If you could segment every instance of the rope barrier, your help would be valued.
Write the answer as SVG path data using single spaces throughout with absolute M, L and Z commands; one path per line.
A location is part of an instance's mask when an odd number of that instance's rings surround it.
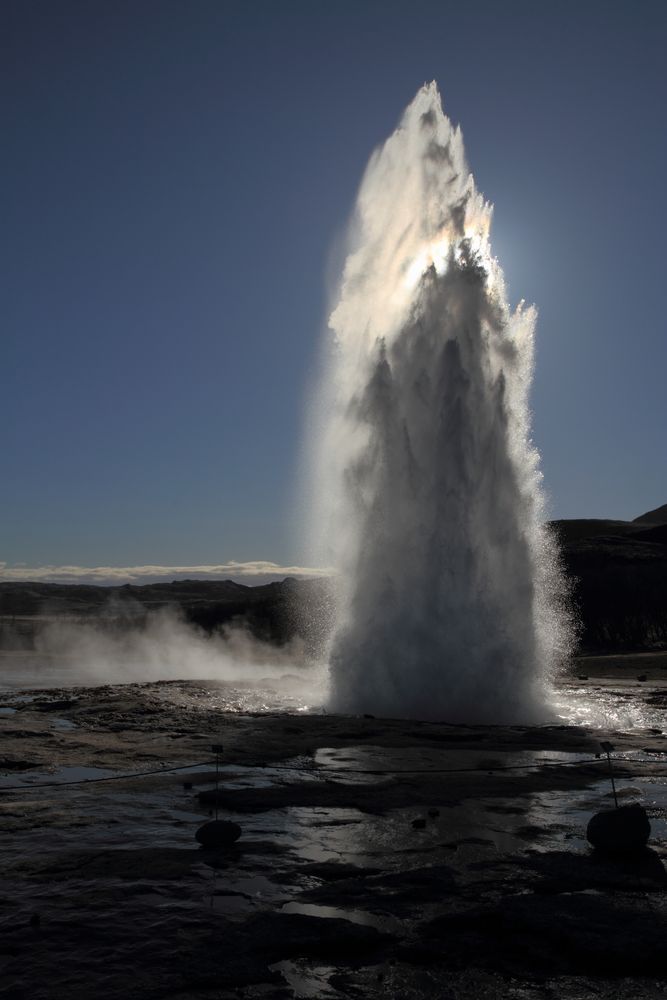
M 69 781 L 58 781 L 35 783 L 25 783 L 18 785 L 0 785 L 0 793 L 11 790 L 28 790 L 36 788 L 54 787 L 58 788 L 86 784 L 99 783 L 120 780 L 130 780 L 134 778 L 180 771 L 202 766 L 211 765 L 216 762 L 211 760 L 185 765 L 159 768 L 154 770 L 92 778 L 85 778 Z
M 490 774 L 508 771 L 523 771 L 547 768 L 576 767 L 594 764 L 607 764 L 605 757 L 592 757 L 578 760 L 538 761 L 530 763 L 495 766 L 484 766 L 460 768 L 380 769 L 366 769 L 338 767 L 286 765 L 274 764 L 267 762 L 238 763 L 226 766 L 245 768 L 251 770 L 269 769 L 282 771 L 299 772 L 325 777 L 335 774 L 359 774 L 372 776 L 393 775 L 485 773 Z M 188 770 L 197 767 L 211 766 L 215 763 L 214 759 L 190 764 L 93 778 L 83 778 L 70 781 L 31 782 L 15 785 L 0 785 L 0 792 L 46 788 L 59 788 L 106 782 L 127 780 Z M 614 761 L 619 764 L 632 764 L 649 765 L 662 764 L 657 760 L 640 760 L 615 756 Z M 658 773 L 653 776 L 661 777 L 667 776 L 667 772 Z M 653 751 L 639 751 L 648 753 Z

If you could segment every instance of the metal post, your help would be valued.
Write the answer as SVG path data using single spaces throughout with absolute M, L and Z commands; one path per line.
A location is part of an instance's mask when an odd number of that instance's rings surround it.
M 613 795 L 614 797 L 615 807 L 618 808 L 618 803 L 615 785 L 612 762 L 610 755 L 610 753 L 614 748 L 609 742 L 604 742 L 600 744 L 601 749 L 605 752 L 607 757 L 612 788 Z
M 609 767 L 611 781 L 614 800 L 616 808 L 618 808 L 618 804 L 615 786 L 613 770 L 611 759 L 609 752 L 607 752 L 607 756 Z
M 219 783 L 219 759 L 220 755 L 223 751 L 223 747 L 222 744 L 216 744 L 212 746 L 212 750 L 216 755 L 216 768 L 215 791 L 216 791 L 215 798 L 215 820 L 218 820 Z

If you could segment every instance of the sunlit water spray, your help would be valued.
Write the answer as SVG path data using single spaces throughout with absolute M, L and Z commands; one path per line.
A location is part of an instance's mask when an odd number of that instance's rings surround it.
M 393 135 L 372 157 L 361 184 L 338 299 L 328 323 L 335 336 L 318 400 L 319 432 L 313 455 L 317 555 L 338 571 L 336 623 L 329 651 L 332 710 L 396 716 L 505 722 L 538 720 L 549 715 L 550 682 L 567 653 L 570 635 L 563 579 L 552 540 L 545 528 L 538 453 L 531 442 L 528 400 L 533 364 L 534 308 L 508 306 L 502 272 L 489 243 L 492 208 L 478 192 L 466 164 L 462 136 L 444 115 L 435 83 L 421 88 Z

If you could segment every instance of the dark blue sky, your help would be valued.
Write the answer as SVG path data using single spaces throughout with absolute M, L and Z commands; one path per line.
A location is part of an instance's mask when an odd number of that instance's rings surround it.
M 30 564 L 192 564 L 265 558 L 289 564 L 303 557 L 290 532 L 304 400 L 322 329 L 330 248 L 348 216 L 368 155 L 388 135 L 422 81 L 437 79 L 447 113 L 462 126 L 477 184 L 497 207 L 492 240 L 505 269 L 513 302 L 523 297 L 540 307 L 536 377 L 533 392 L 534 426 L 554 515 L 631 517 L 667 501 L 665 450 L 667 349 L 663 319 L 667 76 L 667 3 L 636 0 L 450 3 L 445 0 L 282 2 L 5 0 L 0 13 L 2 93 L 2 376 L 0 560 Z

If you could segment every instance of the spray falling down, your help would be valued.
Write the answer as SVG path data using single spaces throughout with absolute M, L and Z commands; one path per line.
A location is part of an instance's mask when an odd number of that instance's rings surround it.
M 549 681 L 568 652 L 570 631 L 565 587 L 555 547 L 545 527 L 538 454 L 530 440 L 528 397 L 532 375 L 535 310 L 522 304 L 510 312 L 501 269 L 491 252 L 489 237 L 492 208 L 477 191 L 466 164 L 462 136 L 444 115 L 434 82 L 419 91 L 393 135 L 372 157 L 360 187 L 338 302 L 328 322 L 335 335 L 319 399 L 321 428 L 314 452 L 317 555 L 338 570 L 336 624 L 330 645 L 331 707 L 335 710 L 405 717 L 497 722 L 530 721 L 548 717 Z

